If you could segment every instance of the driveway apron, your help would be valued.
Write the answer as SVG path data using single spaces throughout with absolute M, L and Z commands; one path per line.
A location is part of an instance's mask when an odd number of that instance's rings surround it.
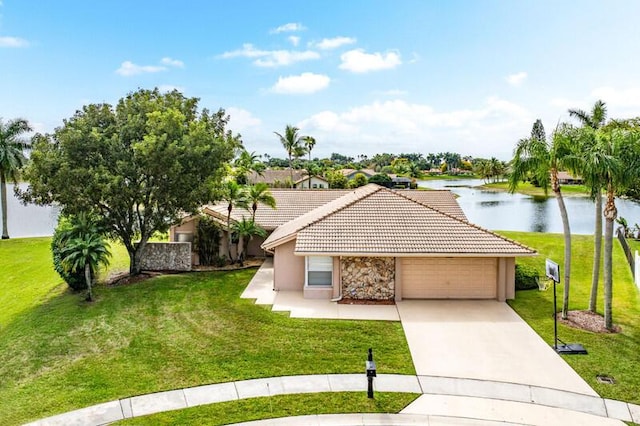
M 410 300 L 399 302 L 397 306 L 416 370 L 418 375 L 465 378 L 525 384 L 564 390 L 584 394 L 597 396 L 596 392 L 540 337 L 506 303 L 493 301 Z

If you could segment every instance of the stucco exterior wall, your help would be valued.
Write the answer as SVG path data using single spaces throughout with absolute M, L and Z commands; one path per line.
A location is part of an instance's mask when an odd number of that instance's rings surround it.
M 274 255 L 274 289 L 279 290 L 297 290 L 302 291 L 304 287 L 305 259 L 303 256 L 295 256 L 294 252 L 295 248 L 295 240 L 294 240 L 276 247 Z
M 329 186 L 327 180 L 320 179 L 314 176 L 310 179 L 304 180 L 296 184 L 296 188 L 305 189 L 327 189 Z
M 389 257 L 342 257 L 340 267 L 342 296 L 348 298 L 370 300 L 392 300 L 395 296 L 395 258 Z
M 193 242 L 193 237 L 195 236 L 197 220 L 197 216 L 184 219 L 179 225 L 171 226 L 169 233 L 169 241 L 174 242 Z
M 171 242 L 167 243 L 155 242 L 151 242 L 146 245 L 143 252 L 141 262 L 141 266 L 143 270 L 156 271 L 191 271 L 191 243 L 187 242 Z

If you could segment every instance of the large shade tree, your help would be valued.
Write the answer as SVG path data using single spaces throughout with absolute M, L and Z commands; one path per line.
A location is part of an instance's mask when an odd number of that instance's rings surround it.
M 570 126 L 560 125 L 554 132 L 550 141 L 547 140 L 541 120 L 537 120 L 534 124 L 529 138 L 522 139 L 517 143 L 512 161 L 512 172 L 509 179 L 509 192 L 515 192 L 520 182 L 529 177 L 534 178 L 546 193 L 550 187 L 558 203 L 563 226 L 564 240 L 564 287 L 562 317 L 567 318 L 569 306 L 571 252 L 571 234 L 567 210 L 562 195 L 558 177 L 558 171 L 575 168 L 574 158 L 570 148 L 570 141 L 567 135 L 570 130 Z
M 573 147 L 579 149 L 577 155 L 580 159 L 578 171 L 583 178 L 585 183 L 590 188 L 590 197 L 594 200 L 595 208 L 594 254 L 592 270 L 592 280 L 589 304 L 589 311 L 596 312 L 601 259 L 602 255 L 602 197 L 603 181 L 602 168 L 604 164 L 600 150 L 595 149 L 598 131 L 605 123 L 607 116 L 606 104 L 599 99 L 589 112 L 578 109 L 569 109 L 570 116 L 578 120 L 582 127 L 575 135 Z
M 85 212 L 93 213 L 102 218 L 103 224 L 111 235 L 119 239 L 127 249 L 130 260 L 130 272 L 137 275 L 141 270 L 141 257 L 150 236 L 157 231 L 164 232 L 186 212 L 192 212 L 211 199 L 211 189 L 221 176 L 223 165 L 231 159 L 240 144 L 240 138 L 226 129 L 229 118 L 222 109 L 215 113 L 198 109 L 198 99 L 185 97 L 177 91 L 162 93 L 156 90 L 137 90 L 121 99 L 115 107 L 108 104 L 93 104 L 85 106 L 51 134 L 35 135 L 31 161 L 25 172 L 25 178 L 31 185 L 21 195 L 24 200 L 41 204 L 58 203 L 66 214 Z
M 2 211 L 2 239 L 9 239 L 8 227 L 7 196 L 7 180 L 17 184 L 19 172 L 23 166 L 26 160 L 23 152 L 30 147 L 30 144 L 22 139 L 23 135 L 32 130 L 27 121 L 23 119 L 19 119 L 11 120 L 5 123 L 0 118 L 0 200 Z

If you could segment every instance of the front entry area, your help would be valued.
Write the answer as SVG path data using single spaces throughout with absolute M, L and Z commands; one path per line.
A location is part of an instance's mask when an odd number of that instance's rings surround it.
M 422 258 L 400 258 L 402 278 L 402 299 L 496 299 L 498 295 L 498 258 L 448 258 L 424 257 Z

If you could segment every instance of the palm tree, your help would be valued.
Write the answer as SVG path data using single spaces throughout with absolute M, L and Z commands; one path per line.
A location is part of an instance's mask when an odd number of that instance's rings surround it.
M 250 172 L 254 172 L 261 176 L 266 166 L 259 160 L 259 156 L 254 152 L 249 153 L 247 150 L 243 149 L 235 160 L 233 165 L 236 169 L 236 178 L 239 184 L 247 184 L 247 174 Z
M 518 142 L 514 151 L 514 156 L 512 162 L 512 172 L 509 179 L 509 189 L 511 193 L 515 192 L 520 181 L 524 180 L 529 175 L 533 175 L 546 193 L 550 186 L 557 200 L 562 220 L 564 236 L 564 289 L 562 313 L 562 318 L 567 319 L 569 300 L 571 252 L 571 235 L 567 212 L 557 175 L 559 170 L 576 167 L 572 162 L 573 158 L 569 149 L 570 144 L 567 135 L 567 125 L 560 126 L 554 131 L 551 142 L 547 142 L 541 121 L 537 120 L 533 127 L 531 136 Z
M 309 162 L 311 162 L 311 154 L 312 150 L 316 144 L 316 140 L 314 137 L 310 136 L 305 136 L 303 137 L 304 147 L 309 156 Z
M 231 251 L 232 236 L 231 219 L 231 213 L 234 207 L 247 208 L 248 206 L 246 195 L 246 189 L 233 180 L 227 180 L 223 187 L 220 198 L 228 204 L 227 211 L 227 250 L 230 262 L 233 259 Z
M 7 191 L 6 186 L 7 180 L 11 180 L 15 184 L 17 184 L 19 172 L 26 160 L 23 151 L 31 146 L 20 138 L 24 134 L 32 130 L 27 121 L 23 119 L 10 120 L 5 124 L 0 118 L 0 200 L 2 211 L 2 239 L 9 239 L 7 220 Z
M 589 304 L 589 311 L 596 312 L 598 286 L 599 281 L 602 246 L 602 185 L 601 170 L 602 160 L 596 151 L 591 149 L 595 142 L 596 131 L 604 125 L 607 115 L 606 104 L 599 99 L 594 105 L 590 113 L 577 109 L 569 109 L 569 115 L 579 121 L 582 126 L 580 138 L 581 142 L 574 144 L 580 149 L 582 160 L 578 171 L 590 189 L 590 196 L 595 202 L 594 257 L 592 271 L 592 280 Z
M 606 190 L 606 201 L 603 212 L 605 220 L 604 247 L 604 269 L 603 273 L 604 289 L 604 315 L 605 327 L 609 330 L 613 329 L 612 308 L 612 263 L 613 229 L 617 214 L 615 199 L 617 192 L 621 192 L 640 175 L 640 128 L 613 122 L 598 131 L 598 137 L 593 149 L 601 160 L 599 170 L 603 178 L 603 186 Z
M 252 220 L 255 220 L 255 217 L 258 206 L 259 203 L 266 205 L 274 209 L 276 208 L 276 201 L 266 183 L 261 182 L 256 184 L 249 187 L 247 194 L 247 200 L 248 204 L 251 204 L 252 212 Z
M 277 132 L 274 132 L 279 138 L 288 155 L 290 173 L 291 187 L 293 187 L 293 160 L 294 156 L 300 156 L 304 148 L 302 144 L 305 137 L 298 134 L 300 128 L 290 125 L 286 125 L 284 136 Z
M 245 238 L 248 238 L 249 242 L 253 236 L 256 235 L 263 237 L 267 236 L 266 235 L 266 231 L 255 223 L 253 219 L 247 220 L 244 216 L 242 220 L 235 222 L 233 226 L 233 230 L 238 236 L 238 263 L 242 266 L 243 264 L 245 248 Z
M 95 276 L 100 265 L 108 265 L 110 254 L 107 243 L 101 235 L 95 234 L 85 234 L 79 237 L 75 238 L 68 241 L 62 251 L 62 262 L 67 271 L 72 272 L 76 272 L 84 270 L 84 274 L 88 291 L 86 301 L 93 301 L 92 284 L 92 277 Z

